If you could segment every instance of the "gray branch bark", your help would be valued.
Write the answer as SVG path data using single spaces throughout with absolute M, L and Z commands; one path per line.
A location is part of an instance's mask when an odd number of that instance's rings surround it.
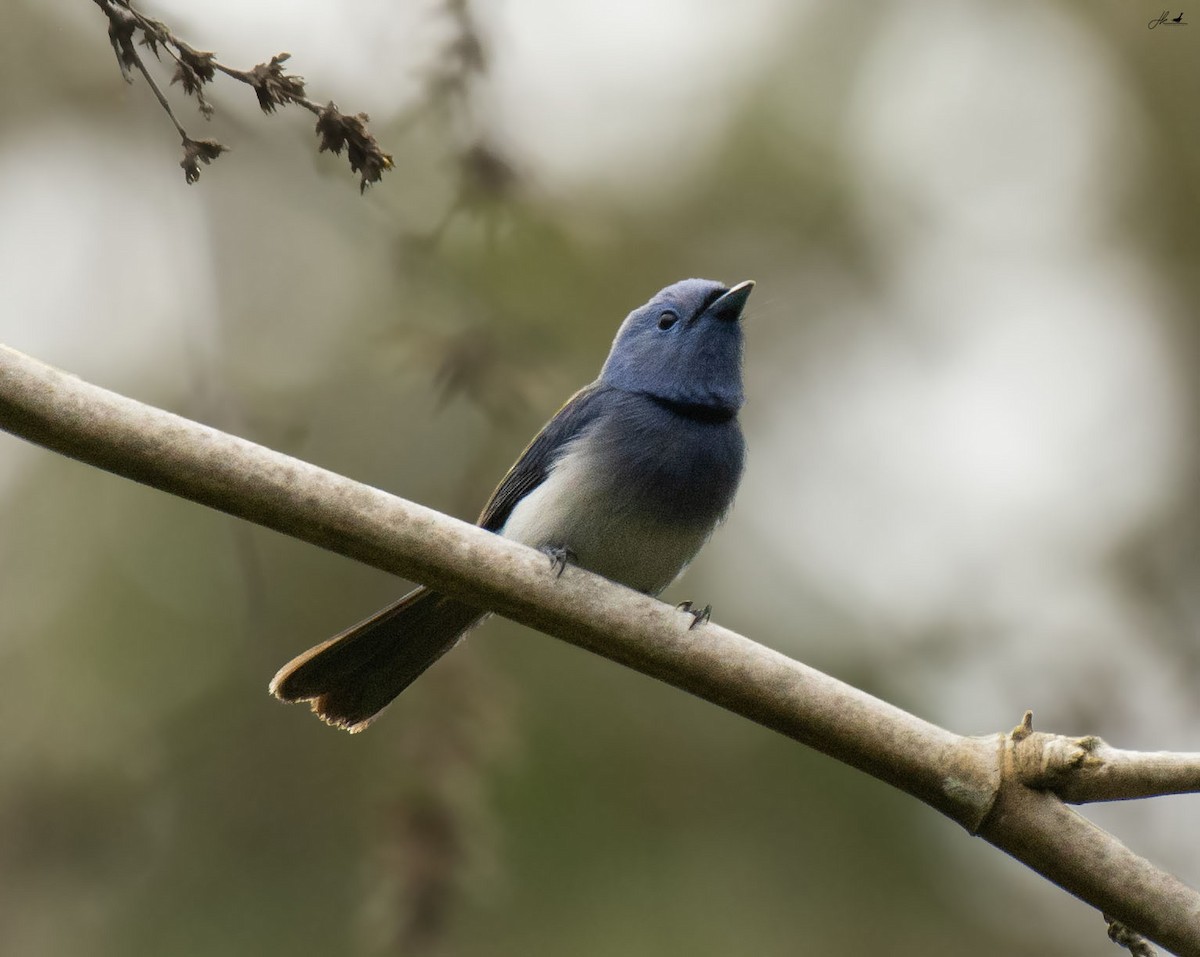
M 1131 851 L 1063 803 L 1200 790 L 1200 756 L 1115 751 L 1096 739 L 1070 739 L 1034 733 L 1029 719 L 1009 733 L 967 738 L 945 730 L 713 623 L 688 631 L 693 616 L 571 566 L 557 579 L 542 554 L 463 522 L 247 441 L 99 388 L 0 345 L 0 429 L 86 463 L 259 524 L 384 570 L 429 585 L 664 681 L 834 757 L 918 798 L 1119 922 L 1178 955 L 1200 957 L 1200 893 Z

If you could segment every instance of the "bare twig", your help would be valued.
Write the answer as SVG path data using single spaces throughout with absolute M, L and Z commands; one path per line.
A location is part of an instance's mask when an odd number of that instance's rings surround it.
M 332 101 L 323 106 L 307 97 L 303 77 L 285 72 L 283 66 L 291 54 L 282 52 L 248 70 L 240 70 L 219 62 L 211 52 L 197 50 L 179 38 L 166 24 L 137 12 L 127 0 L 93 0 L 109 19 L 109 36 L 125 80 L 132 82 L 132 69 L 138 69 L 180 135 L 184 149 L 183 167 L 188 184 L 200 178 L 199 162 L 209 163 L 228 148 L 215 140 L 190 138 L 140 56 L 136 45 L 146 46 L 157 58 L 164 49 L 177 65 L 171 83 L 179 83 L 186 96 L 195 96 L 201 113 L 208 119 L 215 112 L 203 89 L 219 72 L 253 88 L 261 109 L 268 114 L 292 102 L 317 115 L 318 150 L 340 154 L 344 147 L 352 171 L 360 174 L 360 191 L 380 179 L 383 173 L 393 167 L 392 157 L 383 150 L 367 128 L 369 117 L 364 113 L 344 115 Z M 140 34 L 138 45 L 133 41 Z
M 1022 723 L 1012 734 L 1014 771 L 1027 786 L 1052 791 L 1065 802 L 1077 804 L 1143 798 L 1200 791 L 1200 753 L 1126 751 L 1111 747 L 1095 735 L 1077 738 L 1032 731 L 1032 712 L 1027 712 Z
M 1200 957 L 1200 893 L 1148 862 L 1066 806 L 1053 791 L 1027 786 L 1020 749 L 1033 732 L 1029 719 L 1012 734 L 962 738 L 713 623 L 689 631 L 693 616 L 574 567 L 555 578 L 539 552 L 298 460 L 91 385 L 0 346 L 0 428 L 87 463 L 247 519 L 404 577 L 415 579 L 651 675 L 813 747 L 917 797 L 1132 930 L 1183 957 Z M 1122 751 L 1124 764 L 1136 764 L 1137 754 Z

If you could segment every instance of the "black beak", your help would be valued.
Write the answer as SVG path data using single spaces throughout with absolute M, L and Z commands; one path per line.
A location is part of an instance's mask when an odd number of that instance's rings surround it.
M 755 286 L 754 280 L 746 280 L 734 286 L 709 306 L 707 311 L 715 317 L 724 321 L 735 322 L 740 319 L 750 294 Z

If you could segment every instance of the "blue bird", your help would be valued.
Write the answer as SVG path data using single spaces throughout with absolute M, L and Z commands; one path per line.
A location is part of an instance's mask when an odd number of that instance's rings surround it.
M 623 320 L 598 379 L 575 394 L 533 439 L 494 491 L 477 523 L 485 529 L 547 552 L 560 571 L 567 561 L 648 594 L 657 595 L 685 568 L 730 508 L 743 469 L 744 443 L 737 416 L 743 401 L 741 315 L 754 284 L 748 280 L 730 288 L 715 281 L 688 279 L 668 286 Z M 362 730 L 395 698 L 488 613 L 422 586 L 392 605 L 286 664 L 271 681 L 270 692 L 286 702 L 311 701 L 314 712 L 329 724 L 355 732 Z

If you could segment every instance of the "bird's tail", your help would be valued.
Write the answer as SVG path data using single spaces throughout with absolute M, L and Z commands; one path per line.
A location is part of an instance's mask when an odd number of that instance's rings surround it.
M 484 617 L 487 613 L 422 587 L 341 634 L 306 651 L 281 668 L 270 684 L 270 693 L 287 702 L 311 701 L 313 710 L 323 721 L 354 733 L 363 730 L 399 694 L 457 642 L 465 632 Z

